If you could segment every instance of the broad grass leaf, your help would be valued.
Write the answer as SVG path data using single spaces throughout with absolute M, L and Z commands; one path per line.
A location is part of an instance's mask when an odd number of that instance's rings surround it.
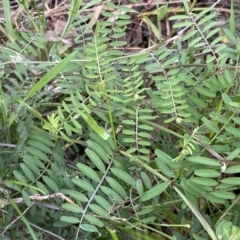
M 234 1 L 231 1 L 231 8 L 229 21 L 230 23 L 230 30 L 233 35 L 235 35 L 236 31 L 236 18 L 234 6 Z
M 97 173 L 93 169 L 89 167 L 84 164 L 80 163 L 76 163 L 78 164 L 76 165 L 79 169 L 82 172 L 89 178 L 96 182 L 100 182 L 100 179 Z
M 41 78 L 32 88 L 29 92 L 28 91 L 27 98 L 28 98 L 32 96 L 37 92 L 39 91 L 48 83 L 58 74 L 61 72 L 71 59 L 75 56 L 76 52 L 74 52 L 70 54 L 60 62 L 56 65 Z
M 170 181 L 166 181 L 168 182 L 165 182 L 158 184 L 151 189 L 146 191 L 140 198 L 140 201 L 144 202 L 145 201 L 149 200 L 159 195 L 164 191 L 165 191 L 170 184 Z
M 141 16 L 143 20 L 151 30 L 152 32 L 159 41 L 161 40 L 161 33 L 160 35 L 159 30 L 151 20 L 146 16 L 142 14 L 139 15 Z
M 83 208 L 79 206 L 72 204 L 68 203 L 64 203 L 63 205 L 62 203 L 62 208 L 63 208 L 68 211 L 75 213 L 82 213 L 83 212 Z
M 11 42 L 15 42 L 17 35 L 17 34 L 14 28 L 13 27 L 11 15 L 12 15 L 11 12 L 10 0 L 4 1 L 2 1 L 2 9 L 3 9 L 5 25 L 8 36 L 7 36 Z
M 96 121 L 88 114 L 86 113 L 82 113 L 82 112 L 80 113 L 83 118 L 85 121 L 93 131 L 97 133 L 103 140 L 108 140 L 111 136 L 104 128 L 100 127 Z
M 229 39 L 232 44 L 236 44 L 237 46 L 238 42 L 238 41 L 234 35 L 229 29 L 225 28 L 224 31 L 225 36 L 226 34 L 227 39 Z
M 213 240 L 218 240 L 218 239 L 215 234 L 213 230 L 208 223 L 199 212 L 195 207 L 189 200 L 177 187 L 173 186 L 173 188 L 177 193 L 183 200 L 202 225 L 207 232 L 211 238 Z

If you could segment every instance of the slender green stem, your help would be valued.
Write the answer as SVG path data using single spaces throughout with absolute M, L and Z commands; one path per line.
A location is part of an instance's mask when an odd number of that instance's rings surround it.
M 2 83 L 0 79 L 0 106 L 3 119 L 3 123 L 5 128 L 6 128 L 6 141 L 7 143 L 11 143 L 11 139 L 10 132 L 8 125 L 7 111 L 5 103 L 5 99 L 4 94 L 2 90 Z

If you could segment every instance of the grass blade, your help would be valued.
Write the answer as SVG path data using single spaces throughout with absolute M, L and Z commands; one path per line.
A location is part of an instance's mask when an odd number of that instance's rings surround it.
M 39 82 L 34 85 L 27 95 L 27 99 L 28 98 L 32 96 L 42 88 L 49 82 L 58 74 L 61 72 L 71 59 L 75 56 L 76 52 L 74 52 L 70 54 L 60 62 L 56 65 L 40 79 Z

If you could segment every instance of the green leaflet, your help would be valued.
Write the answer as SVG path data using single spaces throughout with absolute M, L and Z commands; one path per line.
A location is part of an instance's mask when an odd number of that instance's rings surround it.
M 190 156 L 192 157 L 187 157 L 187 160 L 194 163 L 197 163 L 205 165 L 214 166 L 218 166 L 219 168 L 220 164 L 217 160 L 210 158 L 199 156 Z
M 88 214 L 89 215 L 85 214 L 87 215 L 84 215 L 84 218 L 91 224 L 101 228 L 102 227 L 104 226 L 104 223 L 99 219 L 93 216 Z
M 123 201 L 123 200 L 114 190 L 110 188 L 105 186 L 101 186 L 100 188 L 104 194 L 106 194 L 109 198 L 110 199 L 112 200 L 110 201 L 116 201 L 118 203 L 122 203 Z
M 44 176 L 42 177 L 47 186 L 54 192 L 59 192 L 59 188 L 55 182 L 50 178 L 46 176 Z
M 93 186 L 86 180 L 84 180 L 77 178 L 73 178 L 72 181 L 73 183 L 85 190 L 91 192 L 95 191 L 94 190 Z
M 99 205 L 103 208 L 108 211 L 112 208 L 112 206 L 104 197 L 97 195 L 95 195 L 94 199 L 98 204 Z
M 26 203 L 27 206 L 31 206 L 32 204 L 28 194 L 26 191 L 22 191 L 22 195 L 25 203 Z
M 132 177 L 127 173 L 120 169 L 115 168 L 111 168 L 111 172 L 120 179 L 126 183 L 131 185 L 133 186 L 135 185 L 135 181 L 133 177 Z
M 240 172 L 240 163 L 239 165 L 235 165 L 227 167 L 227 168 L 224 172 L 228 174 L 235 174 Z
M 192 181 L 200 185 L 207 186 L 216 186 L 217 184 L 217 183 L 214 179 L 205 177 L 195 177 L 191 179 Z
M 81 224 L 80 227 L 81 229 L 87 232 L 98 232 L 97 228 L 94 226 L 90 224 Z
M 219 191 L 215 191 L 211 193 L 213 196 L 224 199 L 233 199 L 235 198 L 235 194 L 232 193 L 227 191 L 221 190 L 217 190 Z
M 88 202 L 88 200 L 87 196 L 82 193 L 78 192 L 80 191 L 72 190 L 68 190 L 67 193 L 72 197 L 81 202 Z
M 91 179 L 96 182 L 99 182 L 100 180 L 100 179 L 97 173 L 91 168 L 86 165 L 81 163 L 77 163 L 77 166 L 81 172 L 82 171 L 85 175 L 85 176 Z
M 159 195 L 164 191 L 165 191 L 170 184 L 170 181 L 169 181 L 162 183 L 158 184 L 151 189 L 145 192 L 144 193 L 140 198 L 141 201 L 143 202 L 151 199 Z
M 126 192 L 119 182 L 113 178 L 109 177 L 106 177 L 106 180 L 113 190 L 117 191 L 115 192 L 117 193 L 123 198 L 125 199 L 127 197 L 127 193 Z
M 26 164 L 22 163 L 21 162 L 20 166 L 25 175 L 30 181 L 34 181 L 34 176 L 32 172 L 28 166 Z
M 212 178 L 220 176 L 220 172 L 217 171 L 212 169 L 198 169 L 194 171 L 194 174 L 201 177 L 212 177 Z
M 67 216 L 61 216 L 60 219 L 62 221 L 73 224 L 79 223 L 79 219 L 75 217 Z
M 99 170 L 100 171 L 103 173 L 105 172 L 105 166 L 103 162 L 102 161 L 99 156 L 100 156 L 104 159 L 108 159 L 108 157 L 104 151 L 98 144 L 94 143 L 94 147 L 95 145 L 94 151 L 92 151 L 91 149 L 87 148 L 85 151 L 88 156 L 90 159 Z M 90 140 L 88 140 L 88 145 L 90 144 Z M 94 152 L 95 151 L 99 154 L 97 154 Z
M 65 203 L 63 205 L 62 203 L 62 208 L 63 208 L 68 211 L 76 213 L 82 213 L 83 212 L 83 208 L 73 204 Z
M 109 218 L 109 216 L 106 210 L 105 210 L 101 207 L 95 204 L 90 204 L 89 207 L 94 213 L 104 218 Z

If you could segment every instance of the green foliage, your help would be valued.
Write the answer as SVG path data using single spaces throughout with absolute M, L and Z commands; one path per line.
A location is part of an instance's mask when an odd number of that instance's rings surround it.
M 89 15 L 83 16 L 76 14 L 101 1 L 85 4 L 72 0 L 69 18 L 61 37 L 65 36 L 71 27 L 77 30 L 75 44 L 71 50 L 61 42 L 49 43 L 44 37 L 44 33 L 20 32 L 15 42 L 10 34 L 8 43 L 0 48 L 1 67 L 0 106 L 1 194 L 1 237 L 12 238 L 23 236 L 27 239 L 46 239 L 50 236 L 56 239 L 110 239 L 120 239 L 122 233 L 137 239 L 239 239 L 239 211 L 236 206 L 238 200 L 240 164 L 239 159 L 240 150 L 239 111 L 239 42 L 235 34 L 234 9 L 232 5 L 230 24 L 223 29 L 218 28 L 214 8 L 210 7 L 196 13 L 183 1 L 186 12 L 169 18 L 180 34 L 169 42 L 161 42 L 156 46 L 137 53 L 125 54 L 126 43 L 123 38 L 131 21 L 131 15 L 135 10 L 107 1 L 102 9 L 102 20 L 97 22 Z M 162 19 L 167 13 L 168 7 L 159 8 L 158 18 Z M 142 17 L 156 35 L 157 28 L 151 24 L 150 18 Z M 152 85 L 146 84 L 148 75 L 152 79 Z M 13 31 L 6 20 L 6 29 Z M 227 40 L 220 36 L 219 32 L 223 33 Z

